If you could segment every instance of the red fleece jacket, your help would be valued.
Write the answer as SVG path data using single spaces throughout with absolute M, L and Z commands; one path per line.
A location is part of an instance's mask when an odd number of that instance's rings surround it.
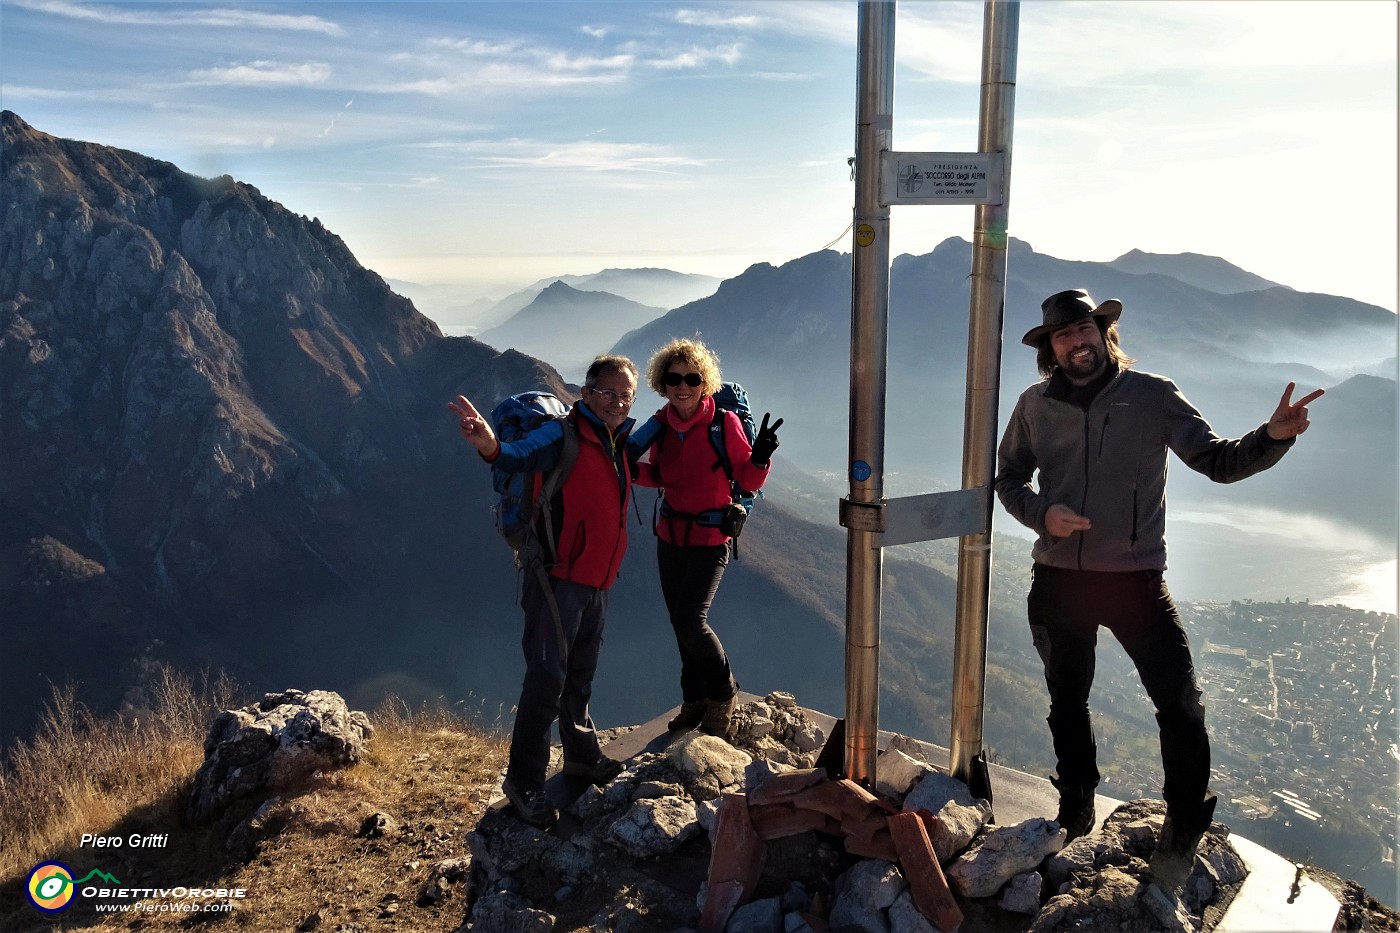
M 651 449 L 650 460 L 638 464 L 637 485 L 664 489 L 664 499 L 671 509 L 681 513 L 695 514 L 723 507 L 731 501 L 729 481 L 707 434 L 716 408 L 712 397 L 704 397 L 691 418 L 682 422 L 670 404 L 657 412 L 665 426 Z M 726 446 L 736 482 L 745 490 L 758 491 L 766 480 L 770 469 L 757 467 L 750 462 L 751 448 L 738 417 L 725 410 L 723 429 Z M 658 516 L 656 534 L 669 543 L 682 546 L 712 546 L 726 543 L 730 539 L 714 527 L 704 527 L 681 518 Z

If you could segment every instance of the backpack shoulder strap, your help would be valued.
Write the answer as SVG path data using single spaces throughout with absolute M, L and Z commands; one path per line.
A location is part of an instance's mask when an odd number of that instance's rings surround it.
M 708 434 L 711 445 L 714 449 L 719 461 L 718 465 L 722 467 L 727 478 L 733 483 L 734 479 L 733 467 L 728 453 L 724 430 L 726 410 L 716 405 L 713 417 L 708 430 Z
M 541 477 L 540 484 L 535 500 L 535 513 L 541 517 L 548 543 L 548 552 L 552 559 L 557 559 L 557 544 L 555 540 L 552 513 L 552 499 L 566 482 L 578 458 L 579 448 L 578 428 L 571 416 L 565 415 L 555 419 L 560 423 L 562 433 L 561 448 L 554 466 Z
M 578 428 L 571 417 L 565 415 L 555 419 L 560 422 L 562 434 L 562 446 L 554 466 L 542 478 L 539 496 L 543 508 L 548 509 L 548 503 L 567 480 L 578 458 L 579 448 Z

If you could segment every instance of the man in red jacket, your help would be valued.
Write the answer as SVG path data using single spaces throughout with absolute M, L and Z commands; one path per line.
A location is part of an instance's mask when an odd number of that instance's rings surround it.
M 623 766 L 601 752 L 588 707 L 605 621 L 608 591 L 616 579 L 627 546 L 626 517 L 631 481 L 624 450 L 633 421 L 628 415 L 637 388 L 637 367 L 624 356 L 599 356 L 588 368 L 580 401 L 564 420 L 549 422 L 515 442 L 500 443 L 489 423 L 464 395 L 448 405 L 459 416 L 462 435 L 489 464 L 514 472 L 543 472 L 553 467 L 563 446 L 563 431 L 577 432 L 579 456 L 549 509 L 554 526 L 552 535 L 540 534 L 541 541 L 554 541 L 555 553 L 544 555 L 550 593 L 539 575 L 525 573 L 523 579 L 525 676 L 517 709 L 503 791 L 523 820 L 539 827 L 553 824 L 559 815 L 544 793 L 552 724 L 558 719 L 564 758 L 563 771 L 602 785 L 619 775 Z

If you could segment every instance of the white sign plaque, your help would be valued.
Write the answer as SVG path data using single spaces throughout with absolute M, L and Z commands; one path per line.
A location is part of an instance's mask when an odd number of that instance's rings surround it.
M 883 204 L 1000 204 L 1004 202 L 1005 182 L 1005 160 L 1002 153 L 917 153 L 885 151 L 881 153 L 881 191 Z

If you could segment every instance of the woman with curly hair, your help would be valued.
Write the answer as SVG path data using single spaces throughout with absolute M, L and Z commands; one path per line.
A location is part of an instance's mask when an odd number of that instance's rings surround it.
M 766 481 L 781 419 L 769 426 L 767 413 L 752 446 L 737 415 L 717 407 L 713 396 L 722 386 L 717 356 L 697 339 L 675 339 L 656 352 L 647 366 L 647 383 L 668 402 L 633 436 L 639 445 L 651 444 L 649 460 L 637 463 L 636 484 L 663 490 L 655 523 L 659 578 L 681 658 L 682 705 L 667 727 L 673 731 L 698 728 L 707 733 L 727 738 L 738 689 L 724 646 L 708 623 L 708 612 L 729 560 L 731 539 L 725 518 L 732 501 L 731 483 L 710 440 L 711 423 L 719 422 L 735 485 L 756 492 Z

